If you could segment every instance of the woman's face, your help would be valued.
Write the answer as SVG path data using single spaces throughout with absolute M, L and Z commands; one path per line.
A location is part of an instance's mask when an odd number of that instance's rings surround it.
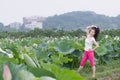
M 90 31 L 90 35 L 93 36 L 95 35 L 95 30 L 91 29 Z

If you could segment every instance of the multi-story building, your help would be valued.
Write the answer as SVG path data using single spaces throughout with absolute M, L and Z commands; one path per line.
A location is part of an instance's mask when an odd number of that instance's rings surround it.
M 24 17 L 23 19 L 23 23 L 25 26 L 25 28 L 30 29 L 34 30 L 32 29 L 37 28 L 38 28 L 42 29 L 43 27 L 42 22 L 46 19 L 43 17 L 39 17 L 35 16 L 33 17 Z

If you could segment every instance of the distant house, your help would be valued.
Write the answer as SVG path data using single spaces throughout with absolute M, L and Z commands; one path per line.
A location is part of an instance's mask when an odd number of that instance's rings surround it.
M 16 30 L 20 29 L 20 28 L 22 24 L 18 22 L 16 22 L 9 24 L 9 27 L 11 28 L 18 29 Z
M 43 24 L 41 23 L 46 19 L 43 17 L 39 17 L 36 16 L 32 17 L 24 17 L 23 19 L 23 23 L 26 29 L 32 29 L 33 31 L 34 28 L 38 28 L 42 29 L 43 28 Z

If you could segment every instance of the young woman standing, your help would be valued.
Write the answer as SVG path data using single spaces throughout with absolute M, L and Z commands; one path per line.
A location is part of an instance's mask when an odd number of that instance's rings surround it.
M 86 30 L 86 36 L 85 43 L 84 54 L 82 59 L 80 63 L 80 65 L 78 69 L 78 72 L 83 68 L 87 60 L 89 59 L 90 63 L 92 67 L 92 71 L 93 73 L 92 77 L 94 78 L 95 76 L 95 72 L 96 68 L 95 70 L 94 56 L 94 52 L 99 46 L 97 42 L 96 41 L 97 38 L 100 31 L 100 29 L 94 25 L 87 27 Z M 93 49 L 92 46 L 94 43 L 95 47 Z

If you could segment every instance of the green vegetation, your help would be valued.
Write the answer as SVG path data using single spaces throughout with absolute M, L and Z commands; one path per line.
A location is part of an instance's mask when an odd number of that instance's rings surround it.
M 71 31 L 57 30 L 49 30 L 37 29 L 36 27 L 36 29 L 26 32 L 18 32 L 14 31 L 10 32 L 6 31 L 4 32 L 0 32 L 0 38 L 13 38 L 11 37 L 18 38 L 32 37 L 57 37 L 68 36 L 75 37 L 73 36 L 79 37 L 85 35 L 84 31 L 83 31 L 79 29 L 75 31 Z
M 36 29 L 26 32 L 18 32 L 14 31 L 10 32 L 6 31 L 4 32 L 0 32 L 0 38 L 21 38 L 32 37 L 36 38 L 41 37 L 59 37 L 66 36 L 73 37 L 77 36 L 75 37 L 80 37 L 85 36 L 85 32 L 80 29 L 76 30 L 69 31 L 59 30 L 49 30 L 37 29 L 36 27 Z M 111 30 L 107 30 L 101 31 L 99 39 L 100 38 L 101 38 L 105 35 L 109 35 L 113 37 L 118 36 L 120 37 L 119 33 L 120 35 L 120 29 L 114 30 L 115 29 Z
M 79 66 L 79 63 L 82 57 L 84 49 L 84 41 L 85 37 L 81 35 L 82 36 L 77 37 L 69 35 L 70 36 L 66 36 L 66 35 L 62 33 L 62 29 L 57 35 L 61 35 L 59 37 L 55 36 L 47 36 L 50 34 L 45 34 L 40 36 L 37 34 L 42 34 L 44 33 L 40 33 L 39 30 L 34 30 L 25 34 L 31 34 L 26 36 L 18 38 L 20 37 L 13 36 L 14 38 L 5 38 L 0 39 L 0 53 L 1 51 L 0 58 L 0 79 L 2 79 L 3 69 L 4 64 L 6 64 L 9 66 L 12 76 L 13 79 L 11 80 L 31 80 L 29 79 L 36 80 L 41 80 L 46 78 L 53 80 L 86 80 L 90 78 L 91 70 L 91 68 L 88 61 L 85 66 L 85 67 L 82 72 L 82 74 L 77 73 L 76 70 Z M 103 77 L 107 75 L 112 75 L 112 72 L 116 72 L 117 70 L 119 73 L 119 65 L 116 65 L 119 63 L 120 53 L 120 40 L 118 36 L 116 37 L 107 35 L 107 36 L 103 34 L 99 36 L 98 42 L 100 45 L 100 46 L 95 52 L 95 61 L 97 68 L 97 78 Z M 20 36 L 20 33 L 19 35 L 14 33 L 14 35 L 16 35 Z M 68 33 L 69 32 L 63 31 L 66 33 Z M 38 31 L 39 33 L 36 32 Z M 36 34 L 35 36 L 33 35 Z

